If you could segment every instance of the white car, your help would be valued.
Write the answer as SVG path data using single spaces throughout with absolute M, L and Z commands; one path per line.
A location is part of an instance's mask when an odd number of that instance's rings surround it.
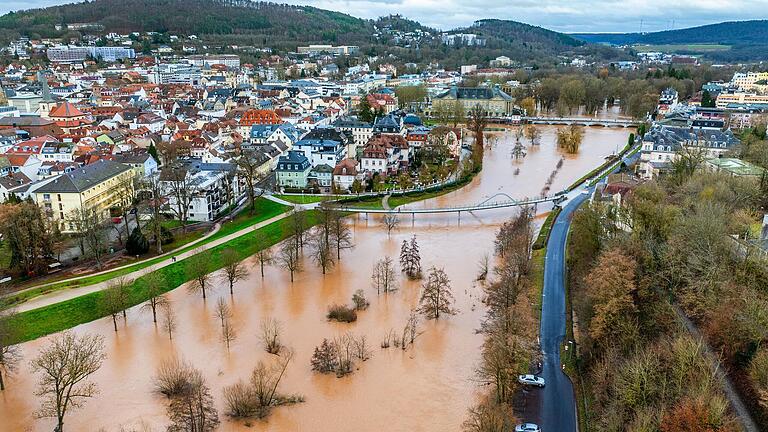
M 522 423 L 524 424 L 520 424 L 515 427 L 515 432 L 541 432 L 541 431 L 540 427 L 536 424 L 532 423 Z
M 526 385 L 536 386 L 541 387 L 545 387 L 545 380 L 542 378 L 535 375 L 529 374 L 524 375 L 519 375 L 518 378 L 519 383 Z

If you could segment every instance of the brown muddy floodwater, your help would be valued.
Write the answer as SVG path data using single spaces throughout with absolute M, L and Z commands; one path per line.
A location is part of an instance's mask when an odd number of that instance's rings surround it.
M 378 217 L 352 216 L 355 248 L 344 252 L 340 263 L 326 276 L 307 259 L 304 270 L 291 284 L 288 272 L 276 267 L 268 267 L 265 279 L 259 277 L 256 263 L 249 259 L 250 277 L 236 285 L 233 299 L 219 278 L 206 303 L 182 287 L 169 293 L 179 323 L 173 342 L 151 323 L 151 317 L 135 308 L 128 311 L 128 319 L 116 335 L 108 318 L 75 327 L 74 332 L 103 334 L 108 358 L 93 377 L 101 393 L 66 418 L 68 431 L 164 430 L 167 423 L 164 398 L 153 392 L 152 378 L 159 363 L 176 354 L 203 371 L 221 414 L 224 410 L 222 388 L 248 376 L 259 359 L 270 359 L 257 340 L 261 322 L 266 316 L 281 320 L 284 342 L 296 351 L 280 389 L 285 394 L 302 394 L 307 400 L 301 404 L 277 408 L 267 420 L 254 422 L 250 427 L 223 417 L 219 431 L 457 431 L 481 391 L 473 380 L 473 371 L 478 361 L 482 336 L 476 333 L 483 313 L 479 300 L 480 288 L 473 283 L 481 258 L 492 251 L 492 239 L 500 223 L 515 213 L 513 209 L 502 209 L 466 214 L 417 215 L 414 222 L 407 216 L 389 239 Z M 565 162 L 554 181 L 552 192 L 558 191 L 604 161 L 604 157 L 625 145 L 629 129 L 587 128 L 579 155 L 563 155 L 554 144 L 555 127 L 544 127 L 541 143 L 519 162 L 509 156 L 515 135 L 511 132 L 497 133 L 492 148 L 486 151 L 483 171 L 469 186 L 415 206 L 434 207 L 478 203 L 500 192 L 518 198 L 539 195 L 545 182 L 562 156 Z M 419 284 L 402 279 L 399 291 L 377 297 L 369 282 L 372 266 L 385 254 L 397 259 L 401 241 L 415 234 L 422 251 L 423 267 L 444 267 L 453 284 L 458 314 L 438 321 L 422 322 L 415 346 L 406 350 L 378 348 L 390 328 L 400 332 L 419 297 Z M 23 344 L 24 365 L 9 381 L 7 390 L 0 395 L 0 431 L 51 431 L 54 422 L 32 418 L 39 401 L 33 394 L 36 379 L 27 364 L 48 341 L 44 338 Z M 343 379 L 311 372 L 310 360 L 313 350 L 321 341 L 348 332 L 366 336 L 373 349 L 372 359 L 358 364 L 358 370 Z M 356 289 L 363 289 L 372 305 L 351 324 L 330 323 L 325 320 L 326 307 L 334 303 L 348 303 Z M 228 353 L 219 338 L 220 325 L 213 312 L 219 296 L 231 303 L 238 336 Z

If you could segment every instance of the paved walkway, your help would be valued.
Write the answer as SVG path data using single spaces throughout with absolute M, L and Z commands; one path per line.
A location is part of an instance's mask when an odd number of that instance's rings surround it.
M 185 252 L 178 254 L 168 253 L 163 256 L 168 256 L 168 258 L 154 265 L 143 268 L 122 276 L 128 279 L 135 279 L 158 269 L 165 267 L 174 263 L 174 257 L 179 261 L 194 255 L 202 251 L 210 249 L 253 231 L 290 216 L 291 212 L 285 212 L 274 217 L 250 226 L 210 242 L 204 244 L 197 248 L 190 249 Z M 19 305 L 15 308 L 17 312 L 24 312 L 64 301 L 98 291 L 102 290 L 109 286 L 111 279 L 97 284 L 75 288 L 61 290 L 39 296 Z
M 132 267 L 141 264 L 142 262 L 156 259 L 160 257 L 172 256 L 176 251 L 171 250 L 160 255 L 148 258 L 146 260 L 138 261 L 121 266 L 107 269 L 93 273 L 90 273 L 79 276 L 58 280 L 36 285 L 25 289 L 11 292 L 2 296 L 4 297 L 8 297 L 17 295 L 25 292 L 31 290 L 45 287 L 79 280 L 116 271 Z M 211 230 L 202 237 L 179 247 L 185 249 L 204 241 L 208 238 L 217 233 L 221 227 L 221 223 L 216 223 L 213 230 Z

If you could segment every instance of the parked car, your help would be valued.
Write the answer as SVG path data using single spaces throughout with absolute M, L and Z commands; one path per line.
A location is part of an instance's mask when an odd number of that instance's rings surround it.
M 545 387 L 545 380 L 542 378 L 535 375 L 529 374 L 524 375 L 519 375 L 518 378 L 519 383 L 526 385 L 536 386 L 541 387 Z
M 524 424 L 520 424 L 515 427 L 515 432 L 541 432 L 541 431 L 540 427 L 536 424 L 532 423 L 522 423 Z

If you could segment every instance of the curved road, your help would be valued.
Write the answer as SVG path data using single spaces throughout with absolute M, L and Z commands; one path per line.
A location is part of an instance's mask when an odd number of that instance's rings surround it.
M 539 424 L 543 431 L 571 432 L 577 430 L 574 390 L 570 379 L 562 370 L 560 358 L 560 346 L 565 334 L 566 325 L 565 296 L 565 253 L 568 230 L 573 212 L 589 197 L 589 193 L 580 193 L 569 200 L 559 215 L 551 230 L 546 252 L 540 334 L 542 352 L 544 360 L 541 375 L 546 381 L 546 385 L 539 393 Z

